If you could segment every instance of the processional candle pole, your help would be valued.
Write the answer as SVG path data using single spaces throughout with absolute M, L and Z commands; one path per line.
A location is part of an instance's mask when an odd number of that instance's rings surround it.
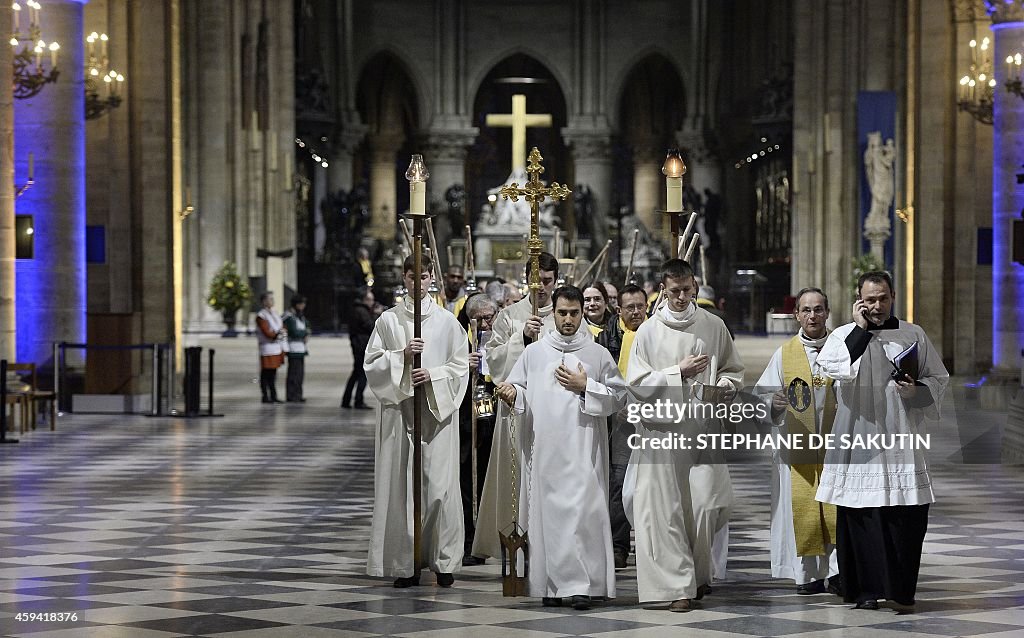
M 423 222 L 426 217 L 425 204 L 426 182 L 429 176 L 421 154 L 413 154 L 406 175 L 410 185 L 410 205 L 408 217 L 413 223 L 412 249 L 414 258 L 414 284 L 413 288 L 414 338 L 420 338 L 422 333 L 422 300 L 423 294 L 421 274 L 422 270 L 422 254 Z M 422 552 L 422 421 L 423 384 L 414 387 L 414 420 L 412 437 L 413 457 L 413 507 L 414 527 L 413 540 L 414 568 L 417 574 L 423 565 Z M 422 357 L 420 353 L 414 353 L 412 366 L 414 370 L 422 367 Z
M 662 169 L 666 184 L 666 210 L 661 212 L 669 216 L 672 238 L 670 251 L 672 258 L 679 258 L 679 216 L 682 212 L 682 199 L 683 188 L 682 179 L 687 170 L 678 150 L 673 148 L 668 150 Z

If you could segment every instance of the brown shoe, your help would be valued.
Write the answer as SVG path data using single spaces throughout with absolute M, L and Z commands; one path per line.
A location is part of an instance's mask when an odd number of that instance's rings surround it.
M 691 611 L 691 610 L 696 608 L 694 602 L 690 599 L 683 598 L 675 601 L 670 604 L 668 608 L 669 611 L 679 613 Z

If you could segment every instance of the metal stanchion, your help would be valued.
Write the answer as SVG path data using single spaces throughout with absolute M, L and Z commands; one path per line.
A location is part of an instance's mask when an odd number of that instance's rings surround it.
M 55 400 L 57 404 L 57 408 L 56 412 L 58 416 L 63 416 L 61 397 L 61 389 L 59 367 L 58 365 L 60 349 L 58 342 L 54 342 L 52 359 L 53 363 L 53 388 Z
M 158 416 L 159 412 L 158 408 L 159 402 L 158 374 L 159 376 L 158 350 L 156 344 L 152 344 L 152 368 L 151 372 L 152 376 L 151 383 L 151 416 Z
M 207 416 L 214 416 L 214 362 L 215 350 L 211 348 L 208 352 L 208 409 Z
M 5 359 L 0 361 L 0 409 L 0 439 L 0 444 L 8 444 L 19 443 L 18 439 L 7 438 L 7 383 L 8 361 Z

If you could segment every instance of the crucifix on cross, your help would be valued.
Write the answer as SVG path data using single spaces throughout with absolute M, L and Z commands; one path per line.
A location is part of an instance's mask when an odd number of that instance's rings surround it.
M 512 114 L 488 114 L 485 121 L 487 126 L 496 127 L 512 127 L 512 172 L 526 167 L 526 128 L 531 127 L 552 127 L 552 114 L 531 114 L 526 112 L 526 95 L 516 94 L 512 96 Z

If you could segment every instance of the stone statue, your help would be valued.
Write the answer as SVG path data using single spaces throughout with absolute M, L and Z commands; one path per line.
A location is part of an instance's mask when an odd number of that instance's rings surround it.
M 890 137 L 883 145 L 880 131 L 868 132 L 867 147 L 864 154 L 864 168 L 871 195 L 871 205 L 864 223 L 864 236 L 870 241 L 873 253 L 882 258 L 885 242 L 891 235 L 891 226 L 888 214 L 889 208 L 893 203 L 895 191 L 895 181 L 894 168 L 896 153 L 894 142 Z

